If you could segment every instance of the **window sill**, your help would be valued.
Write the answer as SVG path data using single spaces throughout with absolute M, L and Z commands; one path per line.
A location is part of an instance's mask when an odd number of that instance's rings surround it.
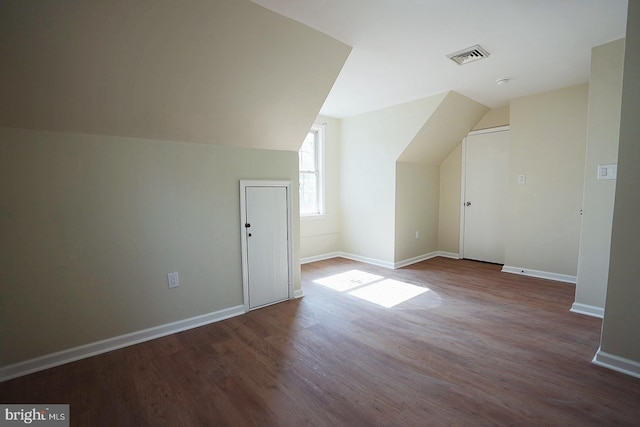
M 309 214 L 305 215 L 300 215 L 300 219 L 301 221 L 316 220 L 321 220 L 326 218 L 326 214 Z

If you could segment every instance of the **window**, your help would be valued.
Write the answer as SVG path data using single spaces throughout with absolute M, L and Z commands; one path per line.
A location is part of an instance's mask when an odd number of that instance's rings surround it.
M 322 148 L 324 136 L 322 126 L 316 126 L 314 125 L 308 133 L 303 143 L 299 152 L 300 211 L 301 216 L 307 216 L 322 215 L 324 211 L 323 201 Z

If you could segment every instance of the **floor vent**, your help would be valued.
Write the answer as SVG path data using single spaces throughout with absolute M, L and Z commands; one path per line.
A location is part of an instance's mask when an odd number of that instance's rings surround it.
M 455 52 L 446 56 L 453 61 L 455 61 L 458 65 L 462 65 L 488 57 L 491 54 L 479 45 L 474 45 L 474 46 Z

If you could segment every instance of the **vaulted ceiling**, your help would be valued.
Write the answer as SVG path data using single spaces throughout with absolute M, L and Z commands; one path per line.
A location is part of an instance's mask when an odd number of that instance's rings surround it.
M 588 82 L 591 48 L 625 36 L 627 0 L 354 0 L 253 0 L 254 2 L 325 33 L 354 47 L 321 111 L 325 116 L 346 117 L 453 90 L 491 108 L 506 105 L 510 99 L 530 94 Z M 448 59 L 446 55 L 471 46 L 479 44 L 491 53 L 488 58 L 460 66 Z M 508 85 L 497 86 L 495 80 L 506 77 L 511 79 Z
M 548 0 L 526 1 L 500 0 L 406 0 L 394 2 L 381 0 L 192 0 L 178 4 L 172 0 L 67 0 L 59 3 L 46 0 L 5 0 L 0 3 L 0 53 L 4 66 L 0 68 L 0 126 L 125 136 L 275 149 L 296 150 L 318 112 L 335 117 L 346 117 L 453 90 L 489 108 L 505 105 L 511 98 L 588 81 L 591 47 L 624 36 L 627 0 Z M 487 58 L 460 67 L 446 58 L 446 54 L 478 43 L 492 54 Z M 495 86 L 496 78 L 511 77 L 509 85 Z

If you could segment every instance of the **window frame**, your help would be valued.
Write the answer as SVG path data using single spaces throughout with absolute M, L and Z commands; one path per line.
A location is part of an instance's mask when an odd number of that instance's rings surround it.
M 318 124 L 313 124 L 307 133 L 315 133 L 315 171 L 304 171 L 300 169 L 300 158 L 299 161 L 299 195 L 301 190 L 300 183 L 301 183 L 300 176 L 304 173 L 315 172 L 316 176 L 317 200 L 318 212 L 307 213 L 303 213 L 300 206 L 300 212 L 299 214 L 301 219 L 319 219 L 325 217 L 326 213 L 325 208 L 325 182 L 324 178 L 325 172 L 324 154 L 325 136 L 325 132 L 324 125 Z

